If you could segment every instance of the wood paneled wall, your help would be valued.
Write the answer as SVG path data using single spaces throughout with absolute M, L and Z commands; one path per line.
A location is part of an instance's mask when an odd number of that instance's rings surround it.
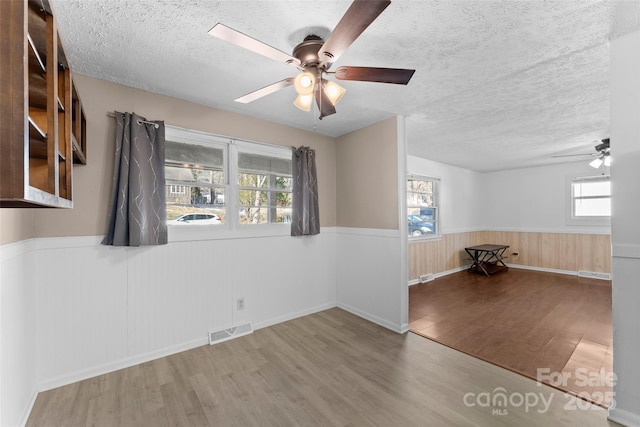
M 511 264 L 569 271 L 586 271 L 604 273 L 611 273 L 611 242 L 610 235 L 589 234 L 545 233 L 500 231 L 477 231 L 442 235 L 442 240 L 409 242 L 409 281 L 414 280 L 425 274 L 437 274 L 468 265 L 470 262 L 464 248 L 470 246 L 486 243 L 505 244 L 511 246 L 505 255 L 509 255 L 506 262 Z M 516 251 L 518 256 L 512 255 Z

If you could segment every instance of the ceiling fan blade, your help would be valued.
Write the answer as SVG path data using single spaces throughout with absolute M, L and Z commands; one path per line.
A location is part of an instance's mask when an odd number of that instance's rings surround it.
M 328 97 L 322 89 L 321 84 L 317 84 L 315 90 L 314 97 L 318 106 L 320 113 L 319 119 L 322 120 L 322 118 L 336 113 L 335 108 Z
M 297 67 L 300 65 L 299 60 L 286 53 L 281 51 L 253 38 L 220 23 L 217 23 L 208 33 L 213 36 L 254 52 L 276 61 Z
M 342 66 L 335 71 L 335 78 L 342 80 L 349 80 L 375 82 L 384 83 L 398 84 L 407 85 L 415 72 L 415 70 L 407 69 L 386 68 L 366 67 Z
M 252 92 L 239 98 L 235 99 L 235 102 L 243 103 L 246 104 L 273 93 L 284 88 L 289 86 L 293 84 L 294 78 L 288 78 Z
M 391 2 L 388 0 L 354 0 L 354 1 L 334 29 L 322 47 L 318 52 L 318 56 L 321 62 L 320 66 L 328 69 L 332 64 L 382 12 Z

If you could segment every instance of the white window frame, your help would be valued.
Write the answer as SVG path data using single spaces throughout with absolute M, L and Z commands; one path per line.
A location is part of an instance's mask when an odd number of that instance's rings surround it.
M 238 212 L 239 208 L 239 202 L 238 198 L 240 189 L 237 183 L 237 177 L 239 172 L 238 163 L 238 154 L 241 152 L 291 160 L 292 154 L 290 147 L 279 146 L 240 140 L 235 140 L 232 142 L 230 174 L 231 173 L 234 190 L 232 190 L 234 199 L 234 211 L 233 215 L 236 222 L 236 228 L 241 229 L 248 229 L 258 227 L 265 229 L 270 228 L 274 230 L 280 230 L 284 228 L 290 234 L 290 223 L 274 223 L 252 224 L 239 224 Z
M 433 206 L 435 214 L 434 222 L 436 229 L 436 233 L 432 234 L 416 236 L 412 236 L 408 234 L 408 221 L 407 224 L 407 230 L 403 230 L 407 235 L 410 242 L 425 240 L 438 240 L 442 238 L 441 227 L 441 210 L 440 203 L 441 179 L 436 177 L 413 173 L 408 173 L 405 180 L 406 181 L 405 200 L 409 191 L 408 182 L 410 179 L 430 181 L 434 182 L 433 199 L 434 199 Z M 407 210 L 411 207 L 407 204 L 404 215 L 407 215 Z
M 223 154 L 225 209 L 225 224 L 208 225 L 193 225 L 169 226 L 169 241 L 183 241 L 257 237 L 290 235 L 290 223 L 239 224 L 238 211 L 238 187 L 237 183 L 238 165 L 238 150 L 291 160 L 291 148 L 287 146 L 281 146 L 251 141 L 235 139 L 195 130 L 165 125 L 165 139 L 171 141 L 223 148 Z
M 567 188 L 567 225 L 592 226 L 610 226 L 611 222 L 611 216 L 575 216 L 575 200 L 573 188 L 575 183 L 586 181 L 601 181 L 610 180 L 610 175 L 599 175 L 597 176 L 568 176 L 566 188 Z M 611 199 L 611 195 L 609 195 L 608 199 Z

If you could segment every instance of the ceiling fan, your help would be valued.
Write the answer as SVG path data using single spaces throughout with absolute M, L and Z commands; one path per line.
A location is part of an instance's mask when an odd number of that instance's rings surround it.
M 382 12 L 391 2 L 387 0 L 354 0 L 349 8 L 329 36 L 326 41 L 317 35 L 311 34 L 295 47 L 290 55 L 220 23 L 216 24 L 208 33 L 213 36 L 285 64 L 296 67 L 301 72 L 294 77 L 290 77 L 235 99 L 236 102 L 249 103 L 287 87 L 293 85 L 298 95 L 293 104 L 305 111 L 309 111 L 315 98 L 320 114 L 319 119 L 336 113 L 335 106 L 346 90 L 333 81 L 325 79 L 324 75 L 332 75 L 339 80 L 364 81 L 407 85 L 416 70 L 405 69 L 351 66 L 341 66 L 333 72 L 328 71 L 332 65 L 360 35 Z
M 596 157 L 589 164 L 593 167 L 597 169 L 603 164 L 608 167 L 610 164 L 610 138 L 606 138 L 602 139 L 598 145 L 594 146 L 595 152 L 591 153 L 574 154 L 564 155 L 556 155 L 551 157 L 557 158 L 560 157 L 566 157 L 587 156 Z

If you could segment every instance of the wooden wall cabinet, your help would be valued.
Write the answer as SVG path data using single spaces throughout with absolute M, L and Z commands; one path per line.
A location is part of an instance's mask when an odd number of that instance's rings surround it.
M 86 164 L 86 121 L 81 102 L 73 82 L 71 69 L 66 57 L 58 31 L 56 22 L 47 0 L 0 0 L 0 27 L 1 31 L 0 58 L 2 69 L 0 76 L 0 91 L 2 95 L 0 130 L 0 207 L 56 207 L 71 208 L 73 204 L 73 162 Z

